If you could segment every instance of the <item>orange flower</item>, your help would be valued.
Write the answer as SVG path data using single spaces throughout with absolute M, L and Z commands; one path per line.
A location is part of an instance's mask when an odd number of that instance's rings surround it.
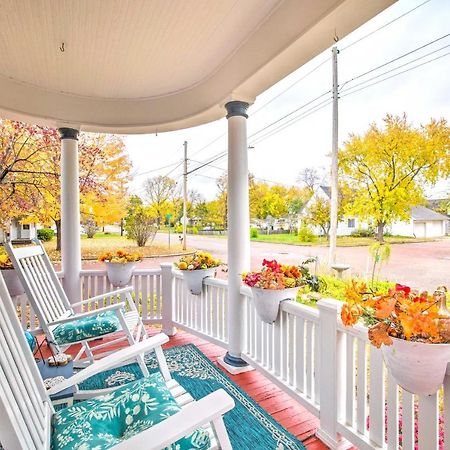
M 346 326 L 352 326 L 357 323 L 359 318 L 362 314 L 363 311 L 360 305 L 350 305 L 347 303 L 345 303 L 342 308 L 341 311 L 341 317 L 342 323 Z

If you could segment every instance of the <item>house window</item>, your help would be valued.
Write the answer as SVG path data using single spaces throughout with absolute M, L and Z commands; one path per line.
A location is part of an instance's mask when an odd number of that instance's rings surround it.
M 348 222 L 347 227 L 350 228 L 355 228 L 355 220 L 354 218 L 352 219 L 348 219 Z
M 23 230 L 30 230 L 30 225 L 28 224 L 23 224 L 22 227 Z

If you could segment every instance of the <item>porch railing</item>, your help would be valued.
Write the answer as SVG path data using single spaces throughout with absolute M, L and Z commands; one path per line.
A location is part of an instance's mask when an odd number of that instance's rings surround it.
M 345 448 L 346 441 L 361 449 L 415 450 L 417 440 L 419 450 L 450 450 L 450 377 L 446 376 L 441 390 L 433 396 L 416 396 L 405 391 L 396 384 L 386 369 L 381 351 L 369 345 L 366 327 L 347 328 L 342 325 L 339 315 L 341 303 L 333 300 L 321 300 L 316 309 L 291 301 L 282 302 L 279 317 L 273 325 L 264 324 L 256 313 L 248 288 L 243 287 L 240 293 L 245 306 L 243 358 L 320 419 L 319 437 L 332 448 Z M 205 279 L 201 295 L 193 295 L 187 290 L 181 273 L 163 265 L 161 269 L 137 270 L 132 279 L 135 299 L 145 323 L 162 323 L 163 329 L 170 329 L 174 326 L 188 331 L 225 348 L 228 341 L 228 323 L 227 282 L 219 279 Z M 80 274 L 83 299 L 112 290 L 104 271 L 85 271 Z M 22 325 L 35 330 L 40 329 L 37 320 L 25 297 L 14 298 Z M 117 300 L 109 298 L 106 303 Z M 99 305 L 90 305 L 93 309 Z M 442 444 L 445 436 L 447 442 Z

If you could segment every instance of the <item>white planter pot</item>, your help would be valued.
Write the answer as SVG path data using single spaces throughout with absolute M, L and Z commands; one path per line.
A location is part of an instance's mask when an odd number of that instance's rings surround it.
M 295 299 L 298 291 L 299 287 L 275 290 L 273 289 L 266 289 L 251 287 L 252 294 L 255 308 L 262 321 L 271 324 L 276 321 L 279 311 L 279 307 L 282 300 Z
M 395 380 L 402 388 L 411 393 L 421 395 L 430 395 L 435 394 L 443 382 L 446 373 L 447 365 L 450 361 L 450 344 L 431 344 L 414 342 L 393 338 L 393 345 L 389 346 L 382 345 L 383 356 L 387 366 Z
M 25 291 L 19 278 L 15 270 L 13 269 L 9 269 L 7 270 L 1 270 L 1 272 L 8 290 L 11 297 L 19 296 L 25 293 Z
M 115 287 L 124 287 L 128 285 L 131 279 L 134 270 L 136 266 L 136 262 L 122 263 L 117 263 L 105 262 L 108 278 L 111 284 Z
M 209 277 L 214 277 L 216 272 L 216 268 L 207 268 L 209 269 L 187 270 L 182 270 L 184 280 L 185 280 L 188 288 L 192 294 L 197 295 L 201 295 L 202 289 L 203 279 Z

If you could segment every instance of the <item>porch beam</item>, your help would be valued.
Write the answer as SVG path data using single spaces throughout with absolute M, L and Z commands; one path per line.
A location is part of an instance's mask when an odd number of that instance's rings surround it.
M 247 113 L 248 103 L 241 101 L 231 101 L 226 104 L 228 124 L 228 184 L 227 188 L 228 248 L 228 316 L 229 342 L 228 351 L 222 361 L 222 365 L 232 373 L 236 374 L 251 369 L 241 357 L 243 347 L 244 325 L 244 303 L 240 293 L 241 279 L 241 274 L 250 269 L 250 243 L 249 228 L 250 224 L 249 209 L 248 162 L 247 127 Z
M 76 303 L 81 301 L 80 277 L 81 265 L 80 219 L 79 169 L 78 146 L 78 138 L 79 130 L 72 128 L 63 127 L 59 129 L 61 141 L 61 252 L 62 270 L 64 274 L 63 285 L 65 291 L 71 303 Z

